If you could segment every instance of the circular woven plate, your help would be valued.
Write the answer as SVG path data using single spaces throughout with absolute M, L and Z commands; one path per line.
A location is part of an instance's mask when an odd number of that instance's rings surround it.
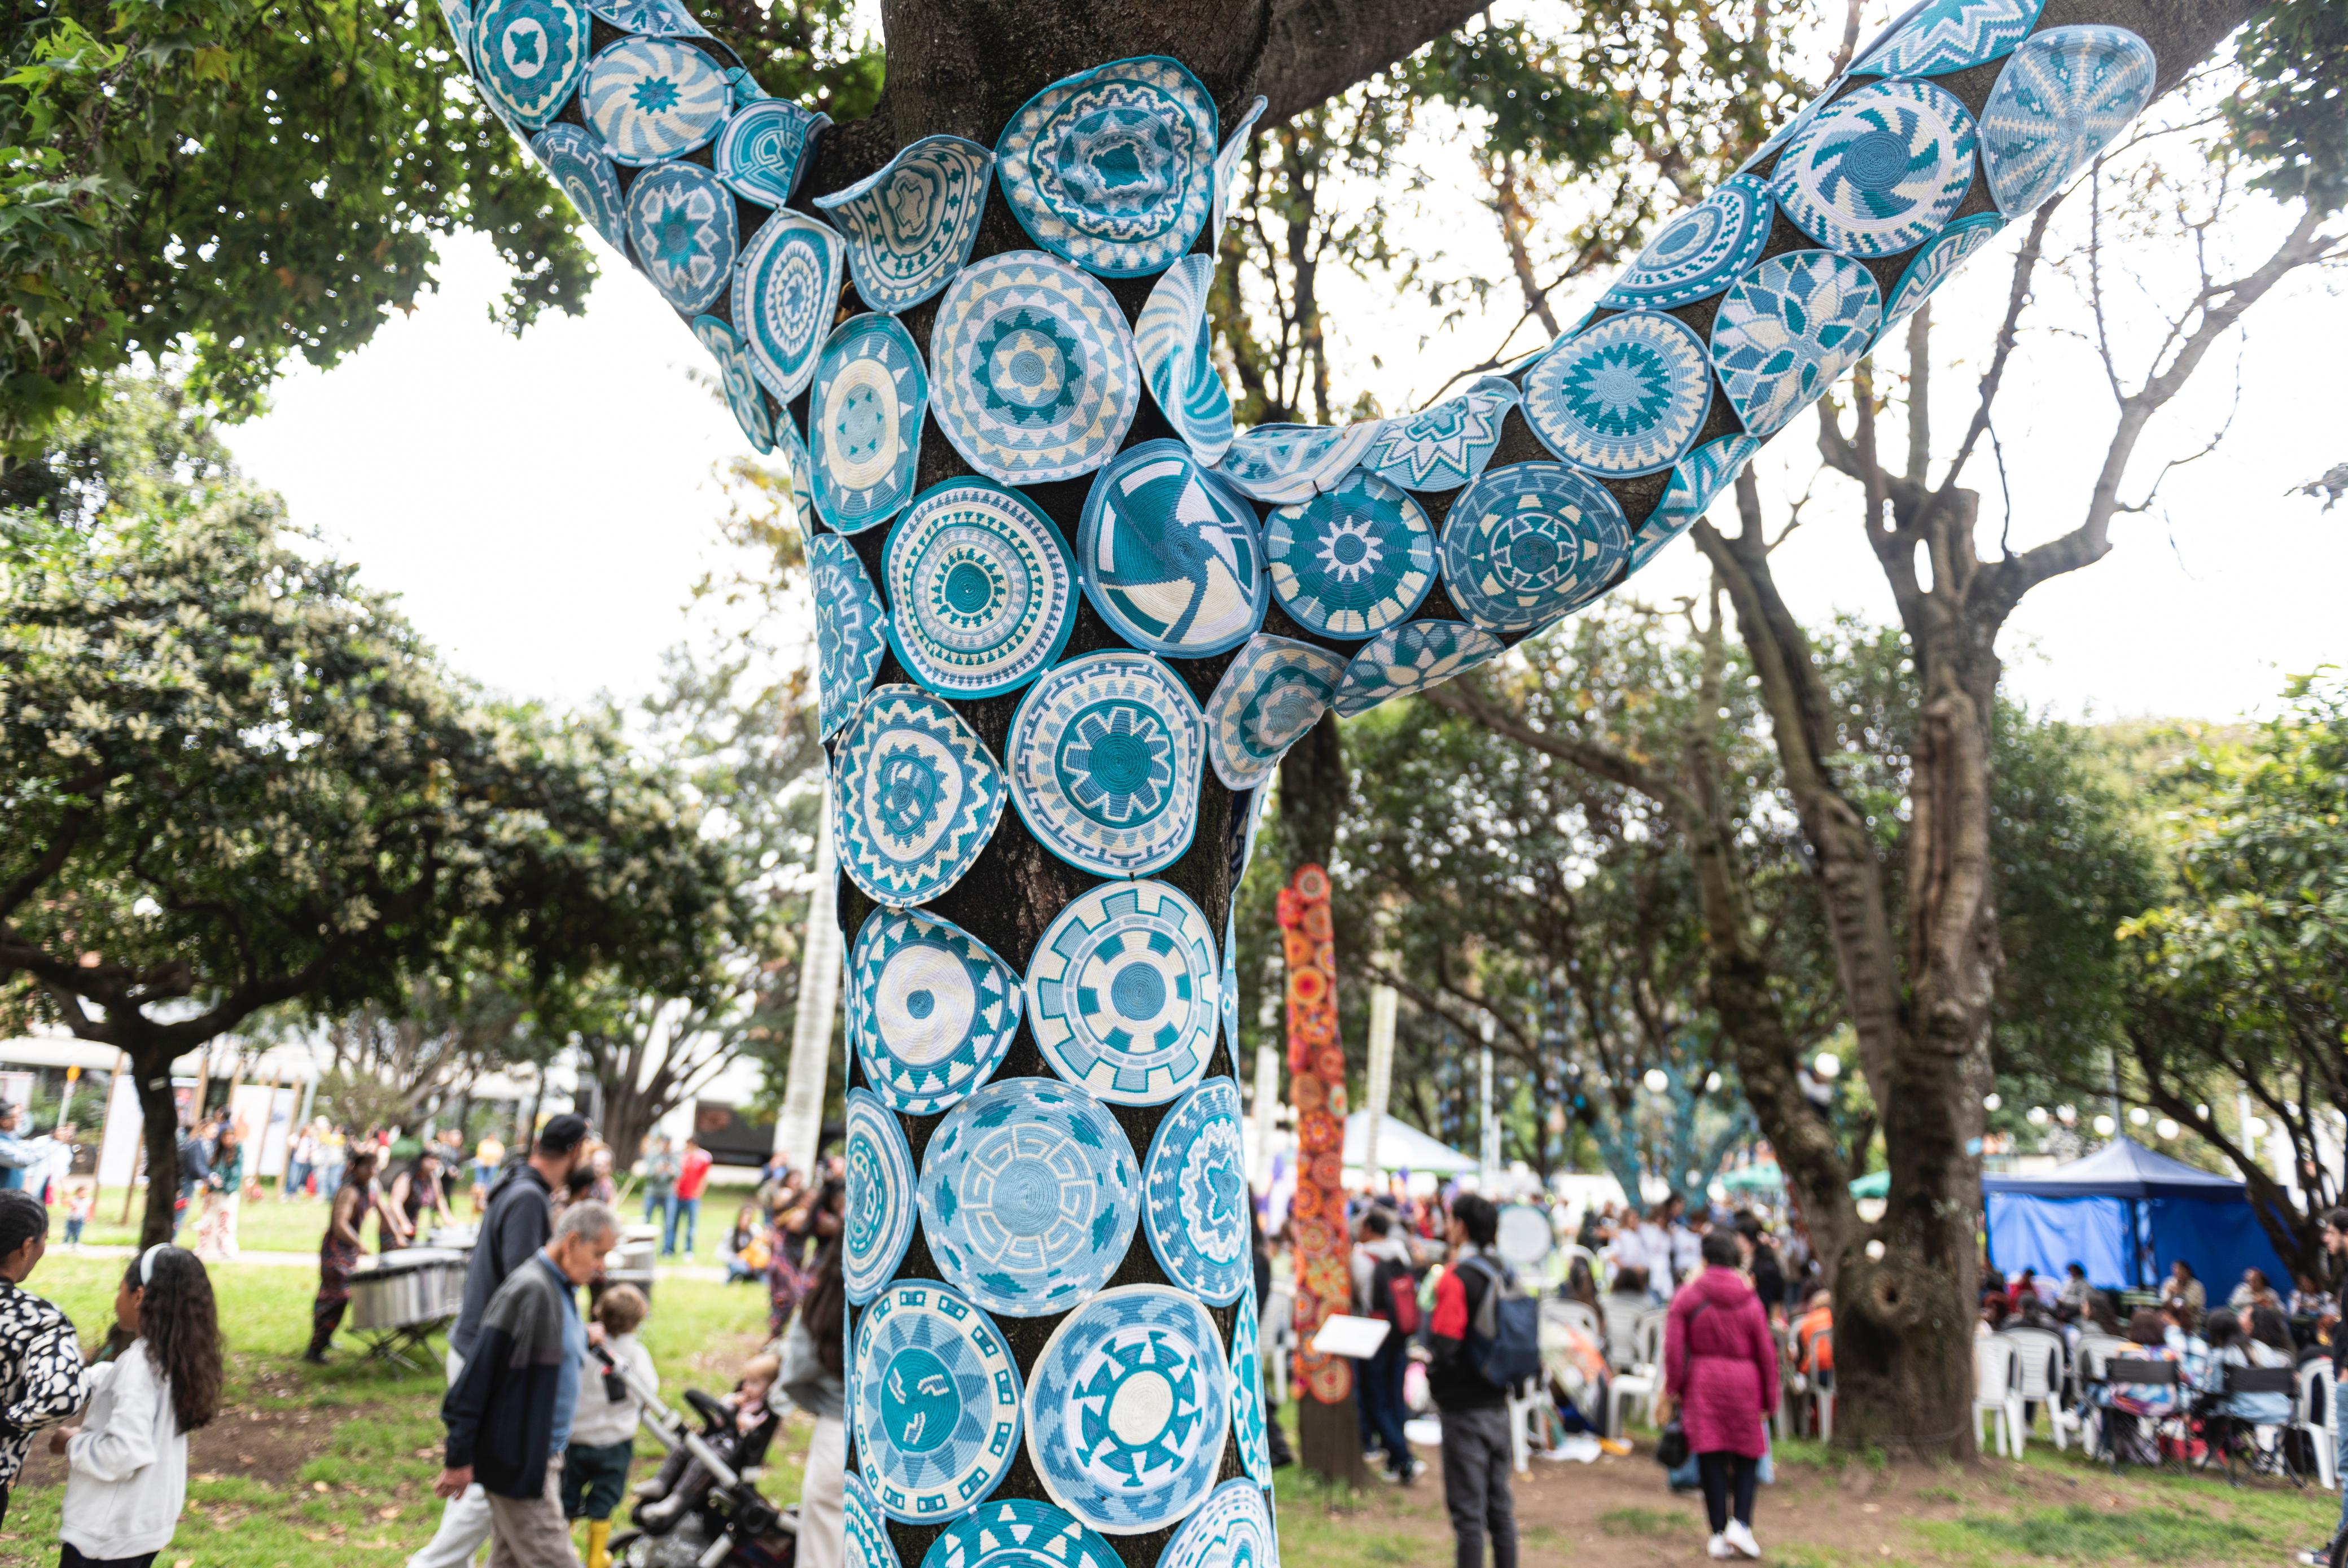
M 780 402 L 794 400 L 810 381 L 839 296 L 845 248 L 838 233 L 803 213 L 778 211 L 755 232 L 735 271 L 731 284 L 732 318 L 745 335 L 755 373 Z
M 1043 1054 L 1061 1076 L 1117 1104 L 1148 1105 L 1173 1099 L 1204 1077 L 1218 1026 L 1220 976 L 1210 926 L 1197 907 L 1180 892 L 1160 882 L 1116 882 L 1091 889 L 1069 903 L 1041 938 L 1025 977 L 1029 1023 Z
M 974 732 L 944 702 L 909 685 L 894 684 L 875 689 L 849 724 L 833 760 L 835 840 L 841 869 L 856 885 L 886 907 L 899 908 L 927 903 L 960 880 L 983 851 L 1003 811 L 1004 789 L 1001 774 Z
M 992 1501 L 942 1530 L 923 1557 L 922 1568 L 1122 1568 L 1122 1562 L 1109 1542 L 1066 1511 L 1040 1500 L 1020 1498 Z M 1256 1568 L 1272 1568 L 1268 1560 Z
M 860 531 L 893 518 L 912 497 L 928 387 L 917 347 L 894 316 L 868 313 L 852 318 L 832 332 L 819 355 L 808 418 L 818 511 L 827 522 L 845 532 Z
M 1528 462 L 1488 470 L 1458 496 L 1447 518 L 1443 539 L 1444 576 L 1451 596 L 1468 619 L 1494 633 L 1528 631 L 1552 622 L 1595 598 L 1612 583 L 1628 548 L 1628 529 L 1620 504 L 1597 480 L 1563 464 Z
M 1019 976 L 989 948 L 959 926 L 927 914 L 875 911 L 857 936 L 850 965 L 847 1026 L 868 1080 L 891 1109 L 911 1115 L 931 1115 L 953 1107 L 992 1075 L 1015 1036 L 1024 1007 Z
M 1074 562 L 1057 531 L 1019 494 L 982 480 L 946 480 L 918 497 L 889 537 L 884 573 L 894 613 L 891 626 L 901 660 L 922 684 L 949 698 L 980 697 L 1014 690 L 1034 679 L 1060 655 L 1074 623 L 1076 593 Z
M 1212 1305 L 1224 1306 L 1238 1299 L 1253 1277 L 1250 1220 L 1251 1196 L 1241 1138 L 1241 1103 L 1235 1079 L 1216 1076 L 1191 1090 L 1165 1115 L 1152 1139 L 1142 1176 L 1145 1227 L 1152 1251 L 1169 1280 Z
M 1262 1485 L 1251 1479 L 1235 1478 L 1218 1486 L 1200 1508 L 1174 1534 L 1159 1561 L 1158 1568 L 1272 1568 L 1279 1562 L 1272 1511 Z
M 989 1311 L 1014 1316 L 1041 1316 L 1067 1310 L 1092 1295 L 1123 1263 L 1141 1206 L 1142 1177 L 1125 1133 L 1102 1101 L 1080 1088 L 1045 1078 L 1017 1078 L 997 1080 L 973 1093 L 941 1120 L 924 1150 L 919 1199 L 925 1236 L 942 1275 Z
M 736 199 L 707 170 L 690 162 L 666 162 L 638 173 L 629 190 L 625 212 L 628 241 L 637 264 L 673 307 L 690 315 L 708 309 L 727 289 L 739 242 Z
M 1112 1535 L 1143 1533 L 1181 1521 L 1207 1499 L 1220 1470 L 1230 1420 L 1229 1368 L 1215 1321 L 1195 1297 L 1162 1285 L 1136 1285 L 1103 1292 L 1063 1320 L 1035 1363 L 1025 1409 L 1028 1456 L 1052 1501 L 1093 1528 Z
M 1189 249 L 1209 217 L 1219 129 L 1213 99 L 1186 67 L 1160 56 L 1115 61 L 1063 79 L 1037 94 L 1008 122 L 997 144 L 999 182 L 1024 228 L 1043 247 L 1105 277 L 1131 277 L 1157 273 Z
M 1359 469 L 1310 500 L 1276 509 L 1266 522 L 1265 547 L 1273 591 L 1282 607 L 1305 628 L 1334 638 L 1365 638 L 1408 618 L 1423 600 L 1436 579 L 1436 531 L 1424 508 L 1400 487 Z
M 716 133 L 730 111 L 730 90 L 721 66 L 691 44 L 654 37 L 633 37 L 613 44 L 593 57 L 580 103 L 587 123 L 604 142 L 616 162 L 640 167 L 672 159 L 706 144 Z
M 899 313 L 934 295 L 965 264 L 982 217 L 994 156 L 988 149 L 953 135 L 932 135 L 910 143 L 879 171 L 840 191 L 816 198 L 815 202 L 848 237 L 850 266 L 860 295 L 873 309 Z
M 1075 478 L 1101 467 L 1120 446 L 1139 406 L 1140 377 L 1125 317 L 1106 287 L 1052 256 L 1019 250 L 984 258 L 956 274 L 941 302 L 930 342 L 937 421 L 952 444 L 977 471 L 1007 483 L 1022 484 Z
M 1181 856 L 1192 841 L 1205 743 L 1204 725 L 1190 692 L 1165 664 L 1147 655 L 1106 650 L 1075 658 L 1044 674 L 1022 698 L 1005 741 L 1013 800 L 1028 829 L 1051 851 L 1077 868 L 1106 876 L 1135 875 L 1161 869 Z
M 845 1161 L 848 1173 L 848 1203 L 842 1233 L 842 1274 L 849 1300 L 859 1305 L 870 1300 L 896 1271 L 912 1237 L 915 1211 L 912 1194 L 917 1176 L 908 1144 L 896 1117 L 870 1090 L 850 1088 L 846 1099 Z
M 858 1368 L 849 1416 L 859 1466 L 881 1511 L 891 1519 L 915 1523 L 940 1524 L 972 1511 L 996 1488 L 1017 1449 L 1022 1424 L 1020 1369 L 1000 1331 L 983 1310 L 938 1282 L 907 1280 L 887 1286 L 859 1316 L 854 1363 Z
M 1076 549 L 1080 578 L 1093 607 L 1127 640 L 1153 652 L 1179 657 L 1202 657 L 1235 647 L 1258 630 L 1270 600 L 1270 585 L 1254 509 L 1178 440 L 1145 441 L 1121 453 L 1094 480 L 1083 510 Z
M 1523 415 L 1548 450 L 1585 470 L 1611 477 L 1631 477 L 1666 469 L 1683 456 L 1703 425 L 1711 407 L 1713 378 L 1704 339 L 1676 317 L 1647 310 L 1609 317 L 1554 347 L 1526 376 L 1523 395 Z

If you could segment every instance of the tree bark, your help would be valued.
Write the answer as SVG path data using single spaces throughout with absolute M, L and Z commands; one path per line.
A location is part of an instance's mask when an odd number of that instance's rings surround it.
M 143 1248 L 170 1242 L 176 1229 L 176 1205 L 180 1177 L 177 1107 L 170 1080 L 170 1047 L 144 1043 L 127 1047 L 142 1121 L 141 1133 L 149 1184 L 139 1243 Z

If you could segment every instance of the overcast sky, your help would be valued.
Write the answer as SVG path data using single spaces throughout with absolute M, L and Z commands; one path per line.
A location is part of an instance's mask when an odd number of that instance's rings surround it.
M 649 687 L 660 649 L 685 635 L 687 589 L 712 557 L 722 500 L 714 468 L 746 447 L 723 407 L 697 378 L 706 357 L 653 290 L 611 256 L 581 318 L 550 317 L 515 339 L 488 320 L 502 280 L 487 244 L 463 238 L 445 249 L 438 291 L 332 372 L 298 369 L 277 387 L 272 411 L 229 438 L 247 469 L 391 592 L 459 669 L 503 693 L 568 706 Z M 2348 513 L 2287 492 L 2348 458 L 2348 401 L 2336 367 L 2348 318 L 2338 275 L 2306 279 L 2262 305 L 2147 437 L 2126 492 L 2139 497 L 2165 459 L 2200 449 L 2233 408 L 2229 436 L 2214 453 L 2169 475 L 2153 511 L 2120 520 L 2109 558 L 2028 598 L 2003 644 L 2016 692 L 2074 717 L 2229 717 L 2268 709 L 2286 674 L 2348 658 Z M 1998 418 L 2017 546 L 2059 532 L 2079 516 L 2112 428 L 2112 402 L 2091 349 L 2053 329 L 2026 339 Z M 1389 411 L 1415 407 L 1455 372 L 1488 355 L 1506 323 L 1473 316 L 1447 329 L 1433 311 L 1383 281 L 1330 284 L 1341 386 L 1372 390 Z M 1781 579 L 1805 615 L 1890 613 L 1874 561 L 1856 533 L 1851 486 L 1818 476 L 1813 423 L 1804 418 L 1763 453 L 1760 474 L 1776 506 L 1816 485 L 1807 523 L 1781 551 Z M 1398 237 L 1488 277 L 1506 277 L 1506 260 L 1463 150 L 1437 126 L 1417 155 L 1437 179 L 1396 217 Z M 1941 373 L 1935 403 L 1943 428 L 1960 428 L 2006 289 L 2012 234 L 1935 298 L 1948 344 L 1973 358 Z M 2114 291 L 2170 300 L 2183 283 L 2181 247 L 2150 243 L 2125 253 L 2137 275 Z M 1663 602 L 1701 587 L 1701 563 L 1683 541 L 1636 580 L 1635 591 Z M 2080 327 L 2085 313 L 2069 286 L 2052 279 L 2041 295 L 2050 327 Z M 2004 516 L 1995 465 L 1980 460 L 1969 473 L 1993 526 Z M 2236 230 L 2245 253 L 2275 226 L 2273 211 L 2250 211 Z M 2133 382 L 2147 343 L 2139 313 L 2120 346 Z

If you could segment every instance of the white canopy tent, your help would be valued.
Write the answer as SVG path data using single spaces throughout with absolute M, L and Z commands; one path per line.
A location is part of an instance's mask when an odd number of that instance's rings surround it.
M 1382 1171 L 1444 1176 L 1472 1173 L 1478 1170 L 1477 1158 L 1451 1148 L 1388 1113 L 1380 1121 L 1376 1153 Z M 1354 1111 L 1346 1118 L 1343 1155 L 1348 1183 L 1358 1181 L 1366 1158 L 1370 1120 L 1368 1111 Z

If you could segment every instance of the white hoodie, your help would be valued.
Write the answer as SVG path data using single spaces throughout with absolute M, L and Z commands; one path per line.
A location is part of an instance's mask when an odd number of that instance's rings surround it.
M 159 1375 L 143 1338 L 134 1341 L 116 1360 L 89 1368 L 91 1398 L 83 1418 L 83 1429 L 67 1443 L 69 1473 L 63 1502 L 61 1537 L 87 1558 L 102 1561 L 159 1552 L 170 1542 L 186 1497 L 188 1438 L 178 1428 L 168 1379 Z

